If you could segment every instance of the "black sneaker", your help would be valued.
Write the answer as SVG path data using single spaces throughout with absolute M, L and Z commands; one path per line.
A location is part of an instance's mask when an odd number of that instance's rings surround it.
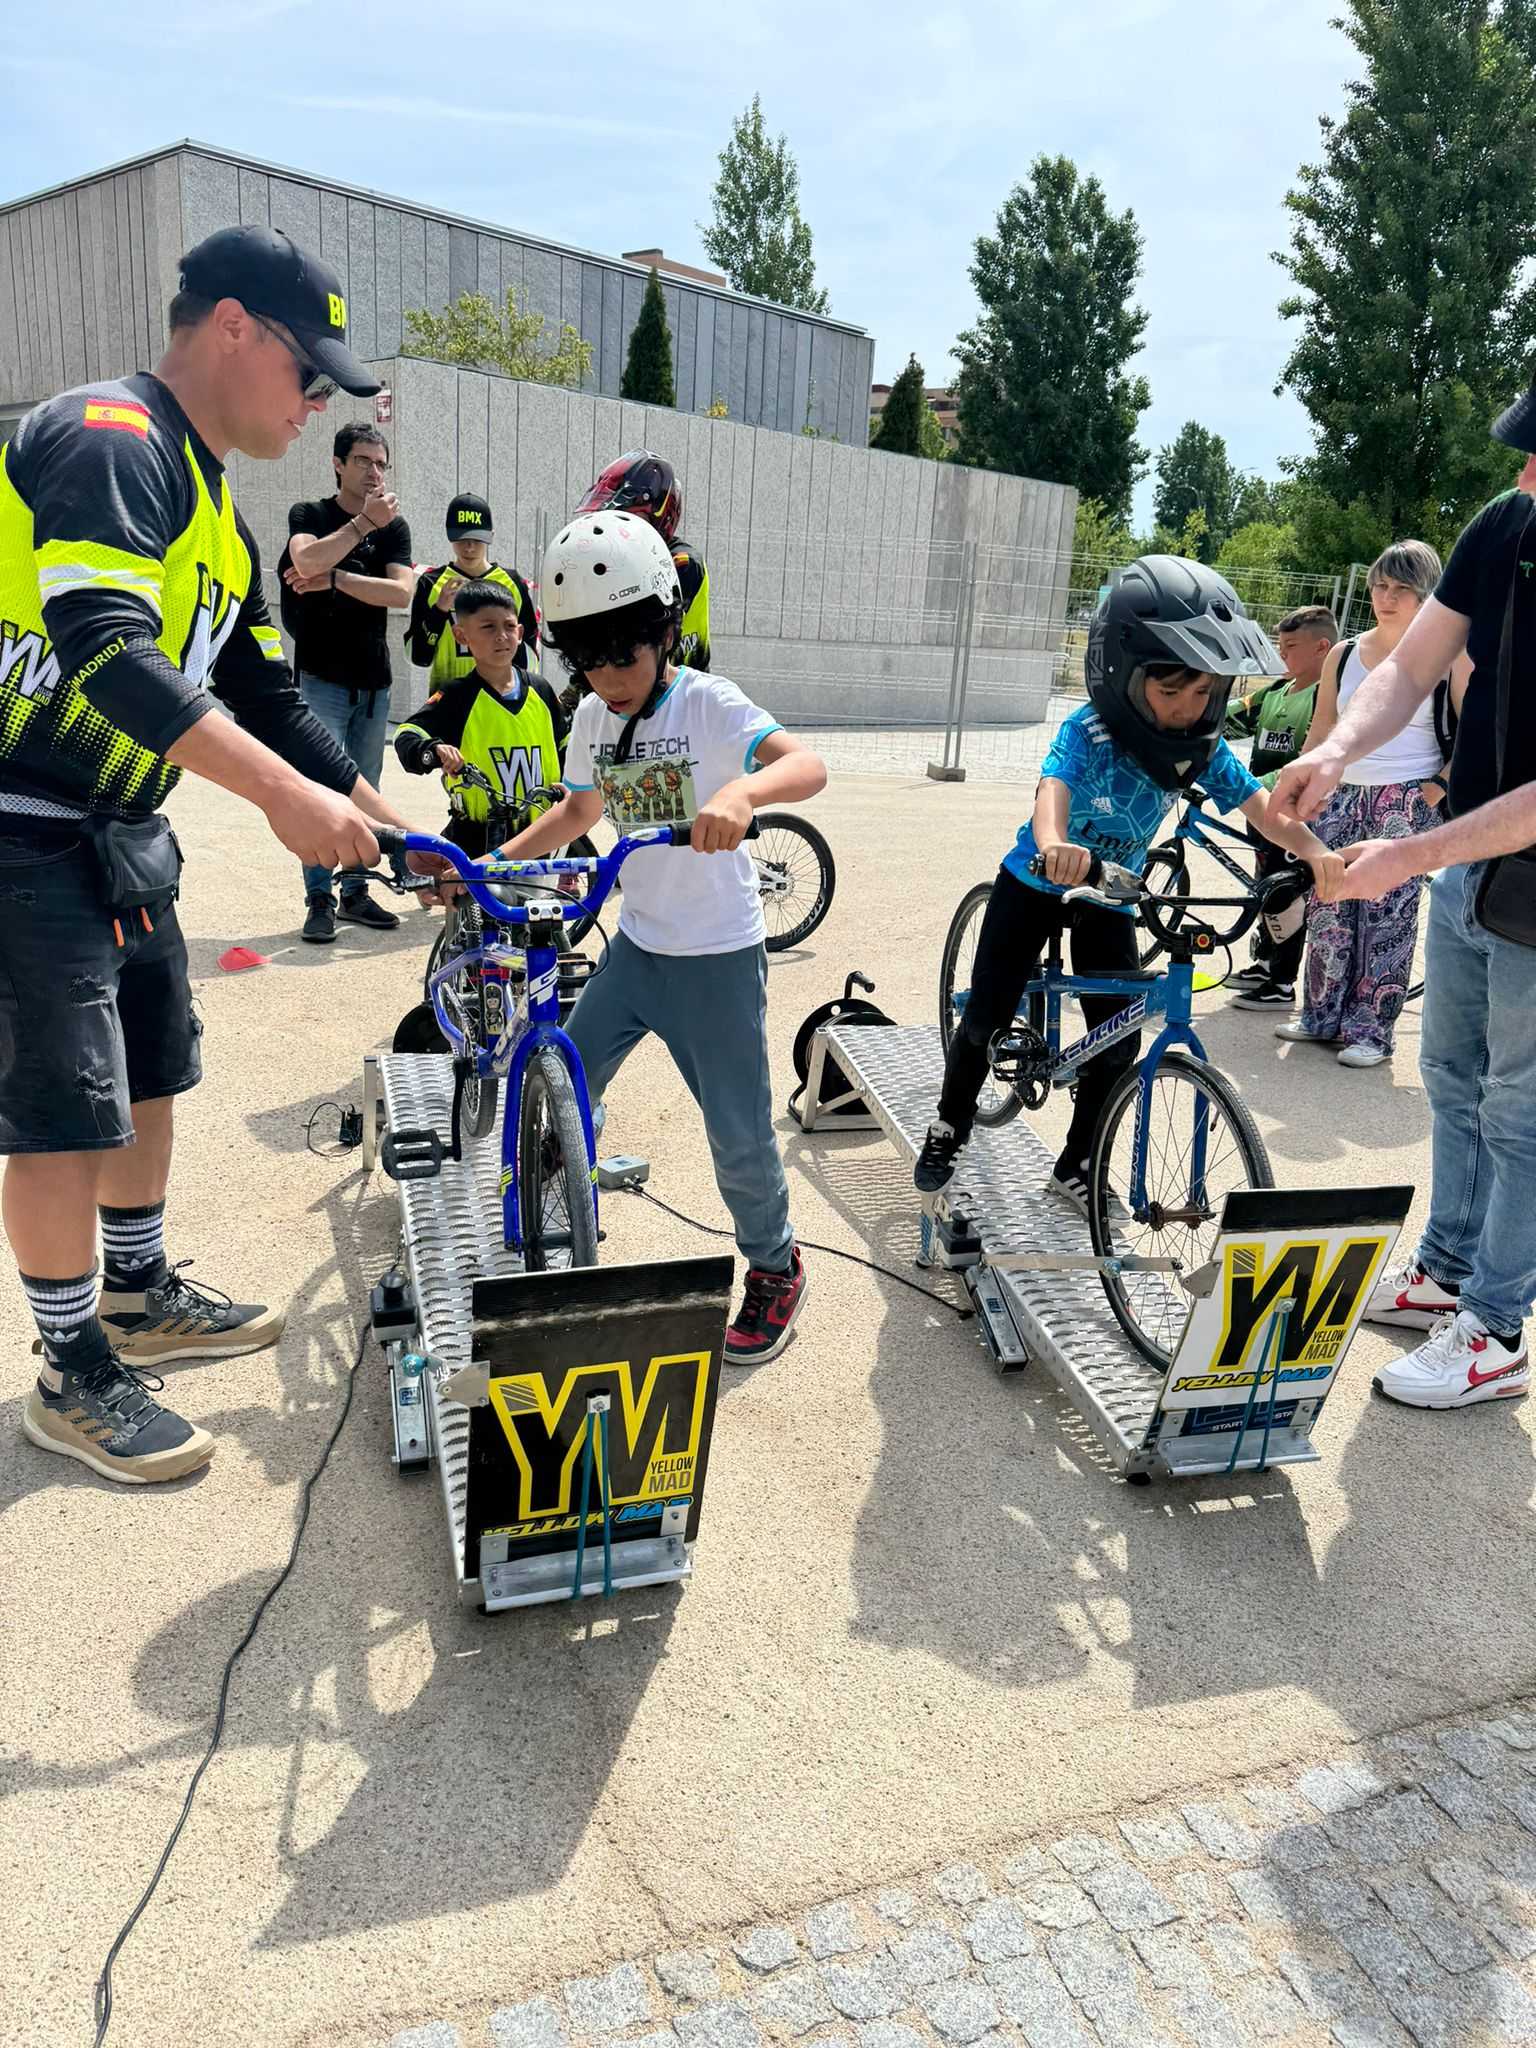
M 1226 987 L 1233 992 L 1250 990 L 1267 984 L 1271 978 L 1268 968 L 1261 962 L 1256 962 L 1227 976 Z
M 915 1188 L 922 1193 L 934 1193 L 946 1186 L 954 1174 L 954 1162 L 967 1139 L 946 1122 L 937 1120 L 928 1129 L 914 1168 L 913 1179 Z
M 335 900 L 328 892 L 314 892 L 307 898 L 308 912 L 300 935 L 305 942 L 320 944 L 334 942 L 336 935 Z
M 392 930 L 398 927 L 400 918 L 374 901 L 366 889 L 342 893 L 338 915 L 340 919 L 376 930 Z
M 805 1299 L 808 1285 L 799 1248 L 794 1246 L 789 1272 L 775 1273 L 756 1268 L 748 1269 L 742 1305 L 726 1331 L 723 1355 L 725 1364 L 739 1366 L 753 1365 L 774 1358 L 785 1346 Z
M 148 1483 L 181 1478 L 210 1461 L 216 1447 L 212 1436 L 157 1403 L 150 1394 L 161 1390 L 164 1382 L 124 1364 L 110 1351 L 98 1364 L 75 1374 L 45 1366 L 28 1397 L 23 1414 L 23 1434 L 38 1447 L 82 1462 L 100 1475 L 122 1483 Z
M 257 1305 L 236 1303 L 220 1291 L 182 1277 L 187 1260 L 169 1269 L 160 1284 L 143 1291 L 102 1290 L 98 1311 L 110 1340 L 124 1360 L 137 1365 L 240 1356 L 272 1345 L 282 1336 L 286 1312 Z
M 1251 1010 L 1291 1010 L 1295 1003 L 1295 987 L 1291 985 L 1266 979 L 1259 984 L 1245 988 L 1234 1000 L 1233 1007 Z

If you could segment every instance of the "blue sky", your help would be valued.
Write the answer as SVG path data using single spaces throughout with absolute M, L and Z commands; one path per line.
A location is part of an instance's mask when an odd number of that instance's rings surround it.
M 69 10 L 70 49 L 35 38 L 27 57 L 0 61 L 9 118 L 0 137 L 0 197 L 11 198 L 185 136 L 609 253 L 658 244 L 682 260 L 703 261 L 698 232 L 731 118 L 759 91 L 771 129 L 787 132 L 802 169 L 802 201 L 833 310 L 876 336 L 876 378 L 887 382 L 915 350 L 934 384 L 950 375 L 949 347 L 977 310 L 968 272 L 973 243 L 1038 153 L 1065 153 L 1101 178 L 1113 208 L 1133 208 L 1146 241 L 1140 299 L 1150 315 L 1142 361 L 1154 397 L 1141 437 L 1154 453 L 1191 416 L 1225 436 L 1234 461 L 1267 474 L 1309 444 L 1305 415 L 1271 392 L 1289 345 L 1275 308 L 1286 281 L 1269 254 L 1287 240 L 1282 198 L 1300 163 L 1318 157 L 1318 114 L 1338 111 L 1359 60 L 1329 23 L 1335 0 L 1130 0 L 923 7 L 896 0 L 731 11 L 699 0 L 670 0 L 665 9 L 612 0 L 528 7 L 487 0 L 459 9 L 287 0 L 233 0 L 202 11 L 151 0 L 124 14 L 88 0 Z

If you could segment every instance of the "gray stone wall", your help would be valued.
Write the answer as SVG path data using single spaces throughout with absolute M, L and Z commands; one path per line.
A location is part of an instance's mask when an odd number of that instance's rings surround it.
M 959 471 L 911 458 L 562 391 L 406 357 L 372 366 L 393 393 L 393 479 L 421 563 L 444 559 L 443 517 L 450 497 L 465 489 L 486 495 L 496 517 L 499 556 L 536 582 L 539 517 L 553 531 L 605 462 L 627 447 L 649 446 L 669 457 L 683 482 L 685 536 L 703 551 L 709 566 L 715 665 L 788 723 L 928 724 L 943 718 L 949 692 L 965 543 L 974 542 L 977 571 L 968 710 L 974 721 L 1025 722 L 1043 716 L 1065 609 L 1076 501 L 1072 489 L 1006 476 Z M 331 490 L 330 435 L 342 418 L 371 416 L 371 403 L 345 402 L 314 424 L 280 463 L 231 462 L 233 486 L 271 572 L 286 533 L 287 505 Z M 399 616 L 391 628 L 397 716 L 420 698 L 420 679 L 407 665 Z
M 498 302 L 515 285 L 520 304 L 545 315 L 552 328 L 569 321 L 594 348 L 588 394 L 616 397 L 647 274 L 641 268 L 194 146 L 182 146 L 0 211 L 0 406 L 29 404 L 69 385 L 145 367 L 159 355 L 180 252 L 219 227 L 248 222 L 272 224 L 323 255 L 343 277 L 354 347 L 365 357 L 394 357 L 404 345 L 404 313 L 418 306 L 438 311 L 464 291 L 483 291 Z M 679 280 L 664 281 L 680 412 L 701 412 L 719 395 L 735 421 L 798 433 L 806 423 L 851 445 L 866 443 L 874 342 L 858 328 Z

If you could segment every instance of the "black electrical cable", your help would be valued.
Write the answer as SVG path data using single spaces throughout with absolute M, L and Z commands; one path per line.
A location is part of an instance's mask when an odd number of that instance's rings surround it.
M 820 1252 L 866 1268 L 891 1279 L 949 1310 L 961 1321 L 974 1319 L 975 1310 L 963 1307 L 895 1270 L 858 1254 L 803 1238 L 797 1238 L 797 1243 L 804 1248 Z M 619 1184 L 620 1190 L 636 1193 L 678 1220 L 706 1234 L 729 1238 L 735 1234 L 732 1230 L 707 1225 L 687 1215 L 653 1194 L 640 1182 L 628 1178 Z
M 112 2017 L 112 1969 L 115 1961 L 154 1896 L 187 1821 L 200 1784 L 222 1741 L 229 1693 L 235 1666 L 252 1640 L 266 1612 L 292 1573 L 309 1519 L 314 1488 L 326 1468 L 351 1411 L 359 1371 L 372 1326 L 364 1325 L 349 1372 L 340 1412 L 316 1466 L 305 1484 L 288 1559 L 257 1605 L 246 1630 L 226 1661 L 221 1679 L 212 1733 L 206 1751 L 190 1779 L 181 1809 L 146 1888 L 111 1945 L 95 1987 L 96 2030 L 93 2048 L 101 2048 Z
M 352 1150 L 363 1141 L 362 1113 L 353 1105 L 344 1105 L 330 1098 L 316 1106 L 303 1125 L 307 1147 L 317 1158 L 334 1157 L 334 1153 L 322 1152 L 314 1143 L 313 1128 L 323 1111 L 331 1109 L 338 1113 L 337 1146 L 342 1150 Z

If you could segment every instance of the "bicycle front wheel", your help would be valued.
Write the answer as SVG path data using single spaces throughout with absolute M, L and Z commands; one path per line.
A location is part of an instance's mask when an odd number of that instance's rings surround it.
M 527 1271 L 598 1264 L 598 1243 L 593 1174 L 572 1075 L 560 1055 L 545 1048 L 534 1055 L 524 1072 L 516 1153 L 524 1261 Z
M 1139 1065 L 1125 1072 L 1106 1104 L 1096 1135 L 1089 1173 L 1089 1221 L 1093 1250 L 1098 1254 L 1176 1257 L 1186 1275 L 1213 1257 L 1226 1193 L 1236 1189 L 1273 1187 L 1273 1174 L 1263 1139 L 1232 1083 L 1206 1062 L 1172 1049 L 1161 1058 L 1144 1099 Z M 1174 1272 L 1130 1271 L 1101 1276 L 1112 1311 L 1131 1342 L 1154 1365 L 1166 1370 L 1182 1333 L 1190 1304 Z M 1145 1200 L 1137 1205 L 1134 1170 L 1136 1126 L 1144 1100 L 1146 1124 Z
M 940 974 L 940 1031 L 946 1059 L 969 993 L 976 948 L 993 885 L 983 882 L 969 890 L 954 914 L 944 945 Z M 977 1101 L 976 1122 L 984 1128 L 999 1128 L 1013 1120 L 1024 1105 L 1014 1088 L 998 1081 L 989 1071 Z M 1044 1033 L 1044 1001 L 1037 996 L 1030 1000 L 1029 1021 Z
M 756 869 L 766 930 L 765 949 L 772 954 L 800 944 L 818 928 L 830 908 L 836 882 L 835 865 L 830 846 L 818 829 L 791 812 L 769 811 L 758 815 L 759 837 L 744 843 Z

